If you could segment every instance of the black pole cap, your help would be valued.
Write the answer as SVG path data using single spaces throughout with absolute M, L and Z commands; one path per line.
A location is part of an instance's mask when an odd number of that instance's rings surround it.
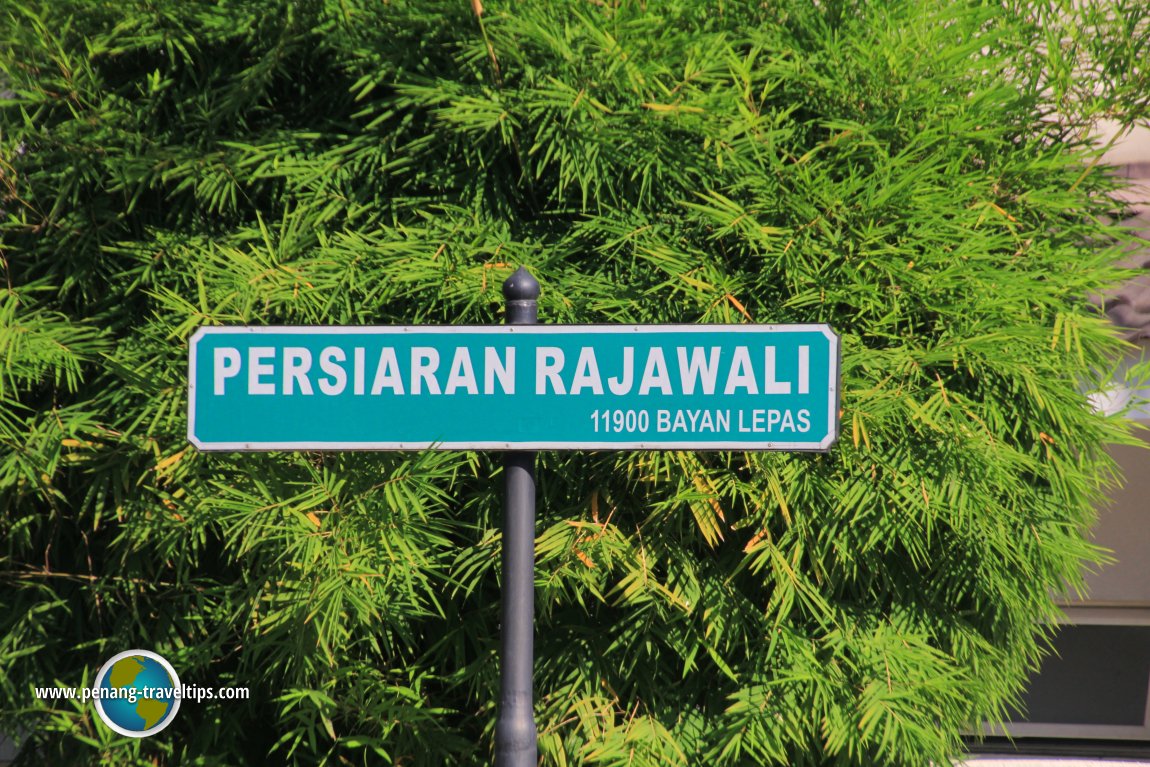
M 521 265 L 512 275 L 505 280 L 502 286 L 503 295 L 507 301 L 532 301 L 538 299 L 540 292 L 540 283 Z

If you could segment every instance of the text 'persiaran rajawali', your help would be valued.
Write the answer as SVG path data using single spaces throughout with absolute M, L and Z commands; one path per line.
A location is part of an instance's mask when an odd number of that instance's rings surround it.
M 213 394 L 221 397 L 238 386 L 249 395 L 320 396 L 404 396 L 511 395 L 517 394 L 517 350 L 514 346 L 473 348 L 461 345 L 445 354 L 434 346 L 384 347 L 369 357 L 367 348 L 330 345 L 315 353 L 303 346 L 251 346 L 244 350 L 226 346 L 213 349 Z M 810 393 L 810 349 L 803 344 L 792 350 L 788 377 L 780 378 L 775 345 L 738 345 L 727 351 L 718 346 L 648 347 L 644 359 L 637 359 L 635 347 L 626 346 L 611 355 L 584 345 L 574 360 L 560 347 L 540 346 L 524 356 L 532 368 L 525 379 L 536 395 L 693 395 L 697 394 L 802 395 Z

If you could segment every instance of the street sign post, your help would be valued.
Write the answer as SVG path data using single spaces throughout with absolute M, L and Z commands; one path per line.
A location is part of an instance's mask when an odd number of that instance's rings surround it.
M 660 449 L 827 450 L 837 437 L 839 339 L 826 325 L 719 325 L 583 326 L 509 325 L 488 327 L 225 327 L 200 329 L 191 340 L 189 439 L 202 450 L 420 450 Z
M 509 451 L 504 454 L 503 542 L 501 557 L 503 580 L 500 661 L 500 695 L 495 732 L 495 767 L 534 767 L 537 763 L 538 739 L 533 706 L 534 551 L 536 494 L 535 479 L 535 451 Z M 507 324 L 521 327 L 537 324 L 537 300 L 540 290 L 539 283 L 525 270 L 521 268 L 502 285 L 507 305 Z
M 535 767 L 538 738 L 533 713 L 533 580 L 535 513 L 535 451 L 542 449 L 827 450 L 838 437 L 839 338 L 827 325 L 767 325 L 537 326 L 538 283 L 522 267 L 504 283 L 508 326 L 336 327 L 209 327 L 196 331 L 189 348 L 189 440 L 201 450 L 504 450 L 503 580 L 500 707 L 496 723 L 496 767 Z

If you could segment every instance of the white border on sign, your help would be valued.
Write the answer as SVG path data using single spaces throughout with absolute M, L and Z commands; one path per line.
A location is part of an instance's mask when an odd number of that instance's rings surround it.
M 840 338 L 828 324 L 799 324 L 628 325 L 596 324 L 581 325 L 397 326 L 220 326 L 199 328 L 189 339 L 188 440 L 201 451 L 341 451 L 498 450 L 720 450 L 825 452 L 837 441 L 839 434 L 838 410 L 841 396 L 836 383 L 841 367 Z M 581 333 L 602 334 L 628 333 L 702 333 L 725 332 L 749 333 L 820 332 L 829 340 L 829 366 L 832 382 L 828 389 L 828 415 L 829 433 L 819 442 L 715 442 L 703 444 L 689 441 L 593 442 L 541 441 L 537 442 L 473 441 L 463 443 L 436 441 L 404 442 L 373 441 L 369 442 L 202 442 L 195 435 L 195 388 L 198 340 L 208 335 L 245 333 L 264 334 L 348 335 L 400 335 L 410 333 L 451 334 L 493 334 L 557 335 Z

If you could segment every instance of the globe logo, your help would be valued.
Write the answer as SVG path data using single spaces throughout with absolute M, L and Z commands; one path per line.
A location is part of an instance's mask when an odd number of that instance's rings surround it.
M 129 737 L 145 737 L 158 733 L 171 723 L 180 706 L 180 683 L 174 668 L 161 655 L 145 650 L 129 650 L 115 655 L 102 666 L 95 680 L 95 708 L 101 720 L 113 731 Z

